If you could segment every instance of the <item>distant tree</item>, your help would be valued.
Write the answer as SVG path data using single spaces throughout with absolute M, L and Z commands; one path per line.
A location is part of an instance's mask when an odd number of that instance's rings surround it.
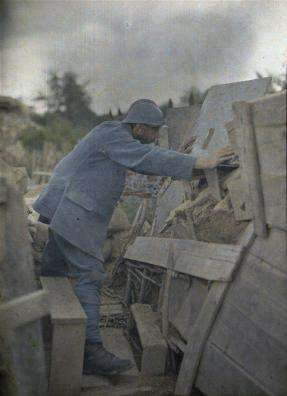
M 112 119 L 113 119 L 113 116 L 111 108 L 109 111 L 109 118 Z
M 173 108 L 174 106 L 173 107 L 173 102 L 171 98 L 170 98 L 168 102 L 168 106 L 169 108 Z
M 120 108 L 118 108 L 118 116 L 121 116 L 122 114 L 122 112 Z
M 35 100 L 44 102 L 46 105 L 48 114 L 53 114 L 60 115 L 71 122 L 73 126 L 77 127 L 90 128 L 96 124 L 96 115 L 91 108 L 91 99 L 86 89 L 87 83 L 83 84 L 79 83 L 75 74 L 71 72 L 66 72 L 61 78 L 57 72 L 50 72 L 49 77 L 47 82 L 48 86 L 48 91 L 46 95 L 41 93 L 38 96 Z
M 185 91 L 184 93 L 180 98 L 180 103 L 183 105 L 187 106 L 191 106 L 197 104 L 202 104 L 204 100 L 207 93 L 207 90 L 203 92 L 202 92 L 197 88 L 193 86 L 192 85 L 190 89 Z

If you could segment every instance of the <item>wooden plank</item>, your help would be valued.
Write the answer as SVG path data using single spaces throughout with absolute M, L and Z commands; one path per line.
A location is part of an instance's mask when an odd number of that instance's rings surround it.
M 286 275 L 281 272 L 267 268 L 266 264 L 258 262 L 258 259 L 250 254 L 243 261 L 240 271 L 238 271 L 235 281 L 232 283 L 225 300 L 226 303 L 233 305 L 267 334 L 275 339 L 284 346 L 287 347 L 287 313 L 286 302 L 287 298 L 285 289 L 286 279 Z
M 180 272 L 209 280 L 216 280 L 231 281 L 234 269 L 242 254 L 242 246 L 219 244 L 190 240 L 173 240 L 165 238 L 138 237 L 133 245 L 128 248 L 125 258 L 132 260 L 145 262 L 162 267 L 167 268 L 167 263 L 168 247 L 171 242 L 174 243 L 175 255 L 175 263 L 174 270 Z
M 0 304 L 0 320 L 6 328 L 13 329 L 17 327 L 22 326 L 28 323 L 36 320 L 48 314 L 49 313 L 48 296 L 46 292 L 42 291 L 37 291 L 12 300 L 8 302 Z
M 235 307 L 225 302 L 218 316 L 209 339 L 209 343 L 214 344 L 232 360 L 246 371 L 250 377 L 261 383 L 267 388 L 277 395 L 285 395 L 287 387 L 286 365 L 287 359 L 287 348 L 285 348 L 272 337 L 268 335 L 259 327 L 254 322 L 250 320 Z
M 202 280 L 197 278 L 192 278 L 189 290 L 185 293 L 184 297 L 181 301 L 181 305 L 174 316 L 171 316 L 171 322 L 176 329 L 177 329 L 184 340 L 187 340 L 189 334 L 193 325 L 195 324 L 201 309 L 208 294 L 208 288 L 207 281 Z M 175 299 L 172 294 L 171 297 L 172 301 L 176 300 Z
M 218 149 L 228 144 L 228 139 L 227 132 L 225 128 L 225 124 L 233 119 L 232 108 L 232 103 L 238 101 L 250 101 L 259 98 L 265 94 L 270 83 L 271 79 L 266 78 L 264 79 L 258 79 L 247 81 L 242 81 L 229 84 L 224 84 L 211 87 L 208 92 L 201 109 L 199 118 L 196 124 L 194 133 L 198 138 L 193 150 L 192 153 L 198 156 L 198 148 L 200 149 L 207 132 L 211 128 L 215 129 L 214 135 L 208 147 L 209 154 L 214 154 Z
M 237 244 L 244 247 L 246 251 L 247 250 L 253 245 L 253 241 L 254 242 L 256 237 L 254 229 L 254 225 L 251 221 L 246 228 L 239 237 L 238 240 Z
M 6 202 L 7 196 L 7 182 L 5 177 L 0 176 L 0 205 Z
M 286 125 L 278 125 L 280 126 L 263 127 L 259 127 L 255 126 L 256 139 L 257 143 L 258 151 L 258 156 L 260 164 L 261 174 L 272 175 L 286 175 Z M 270 115 L 271 120 L 273 115 Z
M 252 208 L 254 219 L 254 226 L 256 234 L 262 237 L 266 237 L 267 233 L 266 226 L 266 220 L 264 206 L 264 201 L 260 175 L 260 168 L 257 149 L 256 140 L 254 129 L 252 122 L 252 117 L 251 106 L 244 102 L 238 102 L 233 104 L 233 108 L 235 115 L 237 126 L 243 135 L 244 158 L 241 160 L 245 162 L 245 170 L 247 173 L 250 195 L 252 203 Z
M 205 170 L 204 172 L 207 180 L 207 183 L 210 189 L 212 195 L 218 202 L 222 199 L 221 194 L 219 183 L 218 172 L 217 174 L 217 169 L 213 169 L 209 170 Z
M 141 373 L 148 375 L 163 375 L 165 371 L 166 359 L 168 350 L 167 345 L 160 331 L 158 323 L 158 314 L 152 311 L 151 307 L 149 305 L 141 304 L 133 304 L 131 307 L 131 311 L 137 328 L 142 348 Z
M 164 279 L 164 286 L 162 305 L 161 311 L 162 315 L 162 333 L 166 340 L 167 338 L 169 326 L 169 317 L 170 295 L 170 291 L 172 280 L 175 274 L 172 268 L 174 268 L 175 261 L 174 260 L 174 247 L 172 243 L 169 246 L 168 262 L 167 264 L 168 268 Z
M 286 231 L 278 230 L 273 227 L 270 231 L 267 239 L 258 237 L 253 244 L 250 249 L 250 253 L 263 260 L 273 267 L 274 267 L 286 274 L 287 272 L 287 265 L 286 261 L 287 253 L 287 235 Z
M 277 125 L 286 125 L 286 92 L 281 92 L 275 94 L 269 95 L 257 100 L 252 102 L 252 108 L 254 123 L 256 125 L 264 126 Z
M 209 344 L 206 349 L 201 362 L 196 382 L 196 387 L 202 391 L 205 394 L 209 396 L 221 396 L 225 395 L 240 396 L 244 395 L 261 396 L 274 396 L 273 392 L 265 388 L 261 383 L 257 382 L 240 366 L 233 360 L 229 358 L 219 349 L 215 346 Z
M 85 323 L 74 323 L 70 324 L 64 323 L 54 323 L 53 327 L 52 348 L 50 373 L 49 384 L 49 396 L 60 396 L 65 395 L 78 396 L 80 393 L 82 382 L 82 375 L 85 339 Z
M 220 282 L 214 282 L 212 285 L 208 295 L 200 312 L 195 324 L 191 330 L 187 342 L 187 347 L 185 351 L 177 381 L 175 395 L 190 395 L 196 376 L 202 353 L 218 311 L 221 305 L 229 284 Z
M 49 297 L 48 297 L 51 309 L 51 315 L 52 323 L 62 324 L 69 323 L 67 324 L 76 323 L 86 323 L 86 316 L 81 306 L 79 301 L 73 291 L 71 284 L 67 278 L 59 277 L 42 277 L 40 278 L 43 289 L 49 293 Z
M 287 231 L 287 211 L 286 190 L 287 180 L 286 175 L 278 175 L 274 176 L 266 175 L 261 175 L 265 208 L 266 220 L 269 225 Z
M 226 183 L 230 196 L 235 218 L 237 221 L 248 220 L 252 219 L 252 211 L 249 202 L 248 196 L 242 177 L 241 171 L 237 172 L 236 170 L 233 177 L 227 178 Z

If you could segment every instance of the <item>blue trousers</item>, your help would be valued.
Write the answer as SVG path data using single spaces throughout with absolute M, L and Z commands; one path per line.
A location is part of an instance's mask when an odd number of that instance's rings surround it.
M 100 290 L 103 282 L 107 276 L 104 270 L 102 261 L 82 251 L 68 242 L 50 229 L 49 234 L 49 238 L 43 253 L 42 260 L 42 276 L 69 276 L 75 280 L 73 287 L 76 294 L 87 316 L 86 337 L 86 341 L 91 344 L 102 342 L 99 325 L 100 321 L 100 302 L 101 304 Z

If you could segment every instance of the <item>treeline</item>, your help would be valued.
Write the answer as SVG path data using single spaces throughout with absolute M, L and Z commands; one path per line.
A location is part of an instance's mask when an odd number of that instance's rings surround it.
M 99 115 L 91 109 L 92 99 L 87 91 L 88 81 L 80 83 L 77 75 L 71 72 L 66 72 L 61 76 L 56 72 L 51 72 L 48 77 L 46 94 L 41 93 L 35 98 L 35 102 L 41 102 L 45 110 L 43 114 L 38 114 L 34 113 L 32 117 L 35 124 L 35 128 L 30 128 L 21 136 L 22 144 L 29 150 L 42 150 L 45 142 L 52 142 L 60 151 L 65 146 L 65 151 L 70 149 L 90 130 L 95 126 L 103 121 L 110 120 L 121 119 L 125 116 L 119 107 L 117 114 L 112 114 L 111 110 L 106 114 Z M 196 104 L 202 104 L 208 91 L 201 92 L 197 87 L 192 86 L 180 97 L 180 106 L 190 106 Z M 286 89 L 286 76 L 271 76 L 273 79 L 273 86 L 271 90 Z M 160 106 L 164 113 L 169 108 L 173 107 L 173 101 L 170 99 Z M 256 72 L 258 79 L 264 76 Z

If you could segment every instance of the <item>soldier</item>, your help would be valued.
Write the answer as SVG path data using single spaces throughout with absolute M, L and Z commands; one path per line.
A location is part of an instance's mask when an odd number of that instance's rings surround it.
M 62 159 L 56 167 L 48 184 L 34 205 L 34 209 L 40 214 L 40 220 L 49 223 L 49 238 L 43 254 L 42 276 L 67 276 L 67 266 L 71 277 L 75 279 L 74 289 L 87 316 L 86 340 L 84 362 L 84 373 L 89 374 L 97 373 L 107 375 L 116 374 L 131 368 L 130 360 L 119 358 L 108 352 L 103 346 L 99 329 L 100 313 L 100 288 L 106 277 L 101 249 L 106 238 L 108 225 L 116 205 L 124 189 L 125 176 L 128 169 L 147 175 L 169 176 L 178 179 L 192 180 L 192 168 L 206 169 L 215 167 L 221 162 L 222 158 L 232 154 L 232 150 L 227 147 L 220 150 L 213 158 L 196 157 L 157 147 L 151 144 L 158 139 L 159 127 L 164 124 L 164 118 L 160 109 L 152 100 L 140 99 L 132 104 L 124 120 L 104 122 L 96 127 L 80 141 L 70 153 Z

